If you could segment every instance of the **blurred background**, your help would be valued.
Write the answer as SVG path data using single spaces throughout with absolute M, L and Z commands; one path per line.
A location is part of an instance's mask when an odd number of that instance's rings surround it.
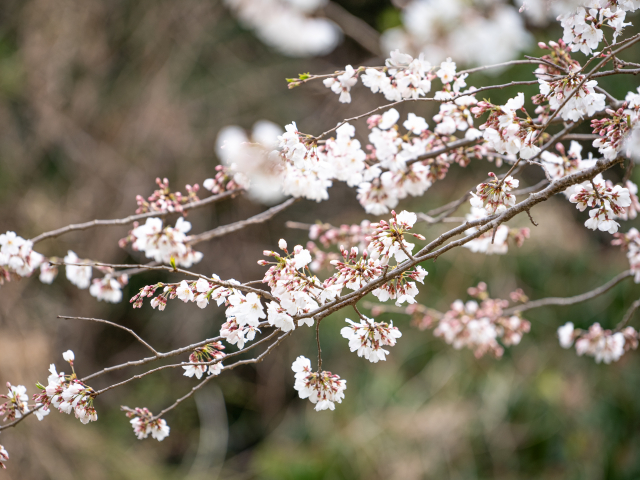
M 501 0 L 454 1 L 316 0 L 112 0 L 2 0 L 0 12 L 0 231 L 13 230 L 25 238 L 71 223 L 98 218 L 121 218 L 135 211 L 137 193 L 146 197 L 155 189 L 154 178 L 167 177 L 176 191 L 215 175 L 216 141 L 221 128 L 233 124 L 248 130 L 262 118 L 282 126 L 295 120 L 302 131 L 316 134 L 342 119 L 385 103 L 360 86 L 353 89 L 353 104 L 341 105 L 334 94 L 317 82 L 288 91 L 285 79 L 303 72 L 326 73 L 352 65 L 380 65 L 391 48 L 425 52 L 432 64 L 451 56 L 461 66 L 499 62 L 526 54 L 541 55 L 536 43 L 563 36 L 555 17 L 567 4 L 527 1 L 528 11 Z M 172 434 L 162 442 L 137 440 L 119 405 L 159 411 L 196 384 L 176 371 L 164 371 L 103 395 L 95 402 L 100 421 L 85 426 L 72 417 L 53 412 L 41 424 L 32 418 L 0 436 L 11 457 L 3 477 L 10 479 L 417 479 L 531 478 L 632 479 L 640 477 L 640 375 L 638 352 L 630 352 L 608 367 L 559 348 L 555 329 L 569 320 L 584 328 L 596 321 L 613 328 L 640 291 L 629 279 L 602 297 L 574 307 L 548 307 L 526 312 L 533 330 L 500 360 L 455 350 L 429 332 L 415 329 L 406 314 L 382 314 L 404 332 L 385 362 L 373 365 L 351 353 L 340 333 L 346 312 L 328 317 L 321 331 L 325 367 L 349 381 L 345 401 L 333 411 L 315 412 L 308 401 L 297 399 L 290 364 L 299 355 L 315 358 L 313 330 L 301 328 L 261 364 L 239 368 L 218 378 L 166 418 Z M 179 277 L 149 273 L 132 278 L 119 305 L 101 303 L 69 283 L 62 273 L 52 286 L 31 278 L 5 284 L 0 290 L 0 381 L 27 385 L 32 395 L 36 381 L 45 382 L 51 361 L 63 368 L 61 351 L 74 349 L 79 375 L 146 355 L 125 331 L 55 318 L 57 314 L 107 318 L 133 329 L 162 352 L 217 334 L 225 310 L 171 301 L 163 313 L 145 306 L 135 312 L 126 301 L 143 285 Z M 629 266 L 623 253 L 610 246 L 611 236 L 583 228 L 586 217 L 560 196 L 532 210 L 538 228 L 519 218 L 511 226 L 532 227 L 531 240 L 501 256 L 484 256 L 460 248 L 425 266 L 429 273 L 419 302 L 442 311 L 480 281 L 486 281 L 493 297 L 505 298 L 518 286 L 531 298 L 574 295 L 598 286 Z M 198 246 L 205 258 L 193 270 L 245 281 L 261 278 L 265 269 L 255 264 L 264 248 L 273 248 L 283 236 L 290 245 L 307 243 L 305 231 L 285 229 L 285 220 L 355 224 L 367 218 L 351 190 L 337 183 L 325 203 L 302 201 L 269 222 Z M 82 258 L 116 262 L 143 262 L 143 255 L 117 247 L 128 228 L 110 227 L 73 233 L 37 244 L 39 253 L 62 256 L 71 248 Z M 456 199 L 490 171 L 507 172 L 482 160 L 462 169 L 457 165 L 422 198 L 403 200 L 399 208 L 422 212 Z M 195 233 L 257 214 L 267 207 L 243 197 L 189 213 Z M 474 75 L 466 83 L 477 86 L 531 78 L 531 65 Z M 603 78 L 601 84 L 619 99 L 639 85 L 636 77 Z M 92 386 L 98 389 L 143 371 L 131 369 L 98 378 Z M 402 117 L 411 110 L 432 122 L 433 106 L 419 104 L 400 109 Z M 543 178 L 537 169 L 524 169 L 520 186 L 533 185 Z M 445 227 L 420 225 L 417 230 L 432 239 Z M 493 103 L 504 103 L 516 90 L 491 92 Z M 639 49 L 626 51 L 625 60 L 640 61 Z M 355 124 L 365 144 L 365 121 Z M 622 171 L 612 171 L 608 177 L 621 179 Z M 622 232 L 639 223 L 623 223 Z

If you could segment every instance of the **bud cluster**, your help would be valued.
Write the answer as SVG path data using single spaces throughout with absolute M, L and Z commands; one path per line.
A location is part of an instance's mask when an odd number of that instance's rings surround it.
M 602 119 L 594 119 L 590 122 L 594 134 L 601 136 L 592 143 L 606 159 L 614 159 L 623 147 L 623 142 L 628 133 L 638 118 L 638 106 L 632 111 L 627 109 L 629 103 L 625 102 L 621 107 L 616 110 L 608 108 L 604 111 L 608 116 Z
M 208 375 L 219 375 L 223 366 L 221 360 L 225 357 L 225 353 L 221 351 L 225 349 L 221 342 L 214 342 L 197 348 L 189 355 L 189 362 L 195 365 L 184 366 L 184 376 L 192 377 L 194 376 L 199 380 L 208 371 Z M 216 362 L 209 365 L 205 365 L 201 363 L 210 363 L 212 362 Z
M 140 195 L 135 196 L 138 207 L 135 214 L 151 212 L 183 212 L 183 205 L 192 202 L 198 201 L 197 193 L 200 185 L 196 184 L 194 186 L 186 185 L 185 188 L 187 193 L 184 195 L 180 192 L 171 192 L 169 186 L 169 182 L 167 178 L 161 180 L 159 177 L 155 179 L 158 187 L 146 200 Z M 186 212 L 183 214 L 186 216 Z
M 156 419 L 148 409 L 137 407 L 133 409 L 126 409 L 126 417 L 131 418 L 130 422 L 137 438 L 141 440 L 147 438 L 149 434 L 160 442 L 170 434 L 170 428 L 164 419 Z

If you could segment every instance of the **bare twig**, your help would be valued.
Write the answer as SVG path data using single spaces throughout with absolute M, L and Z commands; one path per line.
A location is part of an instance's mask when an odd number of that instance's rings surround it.
M 242 229 L 248 226 L 263 223 L 269 220 L 277 214 L 290 206 L 300 199 L 290 198 L 284 202 L 250 218 L 236 222 L 231 224 L 218 227 L 212 230 L 195 235 L 189 236 L 187 243 L 191 245 L 223 236 Z
M 510 315 L 517 312 L 521 312 L 535 308 L 552 305 L 556 305 L 565 306 L 583 302 L 594 298 L 605 293 L 624 280 L 634 274 L 629 270 L 621 273 L 605 284 L 590 291 L 571 297 L 553 297 L 545 298 L 528 302 L 521 305 L 517 305 L 503 311 L 504 315 Z
M 149 344 L 140 337 L 132 330 L 128 328 L 113 322 L 106 320 L 93 318 L 83 317 L 75 317 L 58 315 L 57 318 L 61 319 L 76 320 L 90 321 L 98 323 L 102 323 L 107 324 L 112 326 L 126 331 L 136 338 L 139 342 L 151 351 L 156 355 L 159 355 L 159 352 L 157 351 Z
M 84 230 L 99 226 L 112 226 L 127 225 L 139 220 L 143 219 L 171 214 L 180 212 L 161 212 L 155 211 L 129 216 L 121 219 L 105 220 L 94 220 L 79 224 L 74 224 L 51 231 L 43 233 L 30 240 L 35 244 L 45 239 L 57 237 L 72 231 Z M 242 192 L 242 189 L 235 189 L 194 202 L 188 203 L 182 207 L 183 211 L 199 208 L 216 202 L 226 198 L 232 197 Z
M 638 308 L 640 308 L 640 299 L 634 302 L 627 311 L 624 316 L 622 320 L 618 324 L 615 329 L 615 333 L 621 331 L 629 322 L 635 313 Z

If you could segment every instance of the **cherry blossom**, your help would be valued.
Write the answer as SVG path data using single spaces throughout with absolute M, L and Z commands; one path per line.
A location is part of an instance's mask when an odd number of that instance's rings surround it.
M 324 80 L 324 85 L 329 88 L 335 93 L 340 95 L 339 102 L 344 103 L 351 103 L 350 89 L 357 83 L 356 73 L 351 65 L 347 65 L 343 74 L 339 75 L 335 78 L 331 77 Z
M 573 324 L 569 323 L 557 330 L 562 348 L 570 348 L 574 338 L 576 351 L 579 356 L 586 355 L 594 357 L 597 363 L 603 362 L 607 364 L 618 361 L 623 354 L 630 348 L 637 348 L 638 332 L 631 327 L 627 327 L 624 331 L 616 331 L 606 330 L 601 327 L 599 323 L 595 323 L 586 331 L 578 330 L 580 331 L 573 330 Z
M 335 23 L 328 19 L 313 13 L 326 4 L 326 0 L 286 1 L 278 0 L 224 0 L 224 4 L 234 12 L 242 24 L 254 31 L 260 40 L 285 55 L 293 57 L 302 57 L 327 54 L 335 48 L 342 38 L 342 31 Z
M 57 373 L 54 363 L 49 370 L 48 385 L 45 387 L 38 383 L 37 385 L 41 392 L 33 397 L 37 404 L 43 405 L 36 413 L 40 412 L 40 415 L 45 415 L 51 404 L 61 412 L 69 414 L 74 411 L 75 416 L 84 424 L 98 419 L 97 413 L 92 404 L 96 394 L 94 390 L 81 381 L 77 379 L 75 373 L 67 376 L 63 372 Z M 64 359 L 70 363 L 73 370 L 73 363 L 74 357 L 73 352 L 68 351 L 63 354 Z
M 417 219 L 417 214 L 403 210 L 399 215 L 392 211 L 393 218 L 390 219 L 388 223 L 383 220 L 376 224 L 370 224 L 373 231 L 370 242 L 367 248 L 371 253 L 371 258 L 375 260 L 380 260 L 382 265 L 386 265 L 393 256 L 398 264 L 409 258 L 407 254 L 413 250 L 414 244 L 407 243 L 404 239 L 404 233 L 408 233 L 413 227 Z M 419 239 L 424 240 L 424 238 L 421 234 L 409 233 Z
M 225 348 L 220 342 L 214 342 L 195 349 L 189 356 L 189 362 L 197 365 L 191 365 L 183 366 L 184 371 L 184 376 L 191 377 L 195 376 L 199 380 L 206 372 L 209 375 L 220 375 L 223 366 L 221 360 L 225 357 L 225 353 L 221 351 Z M 209 363 L 211 362 L 216 362 L 209 365 L 203 365 L 197 363 Z
M 4 398 L 8 400 L 0 406 L 0 415 L 4 416 L 4 421 L 12 421 L 20 418 L 25 414 L 29 412 L 28 402 L 29 398 L 27 394 L 27 390 L 25 386 L 21 385 L 14 386 L 7 382 L 8 394 L 0 395 L 0 398 Z
M 377 363 L 380 360 L 386 360 L 386 356 L 389 352 L 383 349 L 384 346 L 394 346 L 396 343 L 396 339 L 403 335 L 393 324 L 382 323 L 378 323 L 371 319 L 366 317 L 362 317 L 359 324 L 347 319 L 345 321 L 351 325 L 341 329 L 341 335 L 345 338 L 349 340 L 349 347 L 352 352 L 357 351 L 359 357 L 363 357 L 373 363 Z
M 4 446 L 0 445 L 0 467 L 1 465 L 3 469 L 7 469 L 5 464 L 9 459 L 9 455 L 7 451 Z
M 22 277 L 28 277 L 44 260 L 44 256 L 32 250 L 33 243 L 19 236 L 12 230 L 0 235 L 0 271 L 5 267 L 10 271 Z
M 127 284 L 128 280 L 127 275 L 122 275 L 116 278 L 114 278 L 109 274 L 101 279 L 93 279 L 92 284 L 89 290 L 91 295 L 100 300 L 112 303 L 119 303 L 122 299 L 122 287 Z
M 147 258 L 152 258 L 156 261 L 168 264 L 172 262 L 183 267 L 188 268 L 201 260 L 204 255 L 200 252 L 194 251 L 188 243 L 188 236 L 185 234 L 191 230 L 191 223 L 180 217 L 177 221 L 175 227 L 168 226 L 163 228 L 163 221 L 159 218 L 152 217 L 147 219 L 145 224 L 137 226 L 131 231 L 128 238 L 121 240 L 121 247 L 130 241 L 134 250 L 144 252 Z
M 161 441 L 168 436 L 170 432 L 170 428 L 164 419 L 156 419 L 150 411 L 146 408 L 141 408 L 137 407 L 134 409 L 126 409 L 126 413 L 127 417 L 131 418 L 130 422 L 133 428 L 136 437 L 140 440 L 147 438 L 149 434 L 156 440 Z
M 146 201 L 140 194 L 135 198 L 138 205 L 137 214 L 153 211 L 162 212 L 183 212 L 183 205 L 192 202 L 198 201 L 197 193 L 200 185 L 196 184 L 194 186 L 186 185 L 185 189 L 188 193 L 184 195 L 180 192 L 171 192 L 169 185 L 169 181 L 166 177 L 162 180 L 156 177 L 156 183 L 159 188 L 152 193 Z
M 346 388 L 346 380 L 342 379 L 338 376 L 326 371 L 318 372 L 311 372 L 310 360 L 300 355 L 292 365 L 292 369 L 295 373 L 295 383 L 294 387 L 298 392 L 301 399 L 308 398 L 315 406 L 315 410 L 319 411 L 328 409 L 335 410 L 335 403 L 341 403 L 344 396 L 344 391 Z
M 519 180 L 515 179 L 510 175 L 501 180 L 492 172 L 489 172 L 490 181 L 479 184 L 476 188 L 476 193 L 471 192 L 472 196 L 470 200 L 471 206 L 477 208 L 484 208 L 488 215 L 503 212 L 515 204 L 516 197 L 510 191 L 519 186 Z
M 92 274 L 92 267 L 86 264 L 88 260 L 80 260 L 78 256 L 73 251 L 69 250 L 67 254 L 64 258 L 66 276 L 69 281 L 81 289 L 85 289 L 89 287 Z
M 583 212 L 588 207 L 594 208 L 588 212 L 590 217 L 585 223 L 585 227 L 595 230 L 607 231 L 612 234 L 617 232 L 619 225 L 614 219 L 618 216 L 625 214 L 624 207 L 629 207 L 631 204 L 629 189 L 618 186 L 608 186 L 600 174 L 591 182 L 586 182 L 575 187 L 574 194 L 568 199 L 573 203 L 577 203 L 576 208 Z

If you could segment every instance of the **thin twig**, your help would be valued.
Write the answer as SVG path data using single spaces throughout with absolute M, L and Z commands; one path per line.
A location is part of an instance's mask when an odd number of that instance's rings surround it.
M 510 315 L 518 312 L 522 312 L 527 310 L 544 306 L 555 305 L 565 306 L 583 302 L 594 298 L 605 293 L 624 280 L 634 275 L 630 270 L 621 273 L 608 282 L 590 291 L 571 297 L 550 297 L 532 301 L 519 305 L 514 306 L 503 311 L 504 315 Z
M 187 240 L 188 244 L 193 245 L 205 241 L 220 237 L 242 229 L 248 226 L 263 223 L 269 220 L 277 214 L 292 205 L 300 199 L 294 198 L 289 198 L 284 202 L 250 218 L 236 222 L 231 224 L 218 227 L 212 230 L 195 235 L 190 236 Z
M 619 332 L 626 326 L 633 316 L 638 308 L 640 308 L 640 299 L 634 302 L 627 311 L 624 316 L 620 323 L 619 322 L 614 331 Z
M 58 315 L 57 318 L 61 319 L 76 320 L 90 321 L 98 323 L 102 323 L 107 324 L 126 331 L 136 338 L 139 342 L 151 351 L 156 355 L 159 355 L 159 352 L 157 351 L 149 344 L 140 337 L 132 330 L 128 328 L 113 322 L 106 320 L 93 318 L 83 317 L 75 317 Z
M 181 212 L 161 212 L 155 211 L 129 216 L 121 219 L 105 220 L 94 220 L 79 224 L 74 224 L 51 231 L 43 233 L 30 240 L 35 244 L 43 240 L 50 238 L 54 238 L 72 231 L 84 230 L 98 226 L 114 226 L 131 224 L 135 221 L 169 214 L 179 213 Z M 188 203 L 182 207 L 182 211 L 189 210 L 202 207 L 229 197 L 233 197 L 243 191 L 242 189 L 235 189 L 194 202 Z

